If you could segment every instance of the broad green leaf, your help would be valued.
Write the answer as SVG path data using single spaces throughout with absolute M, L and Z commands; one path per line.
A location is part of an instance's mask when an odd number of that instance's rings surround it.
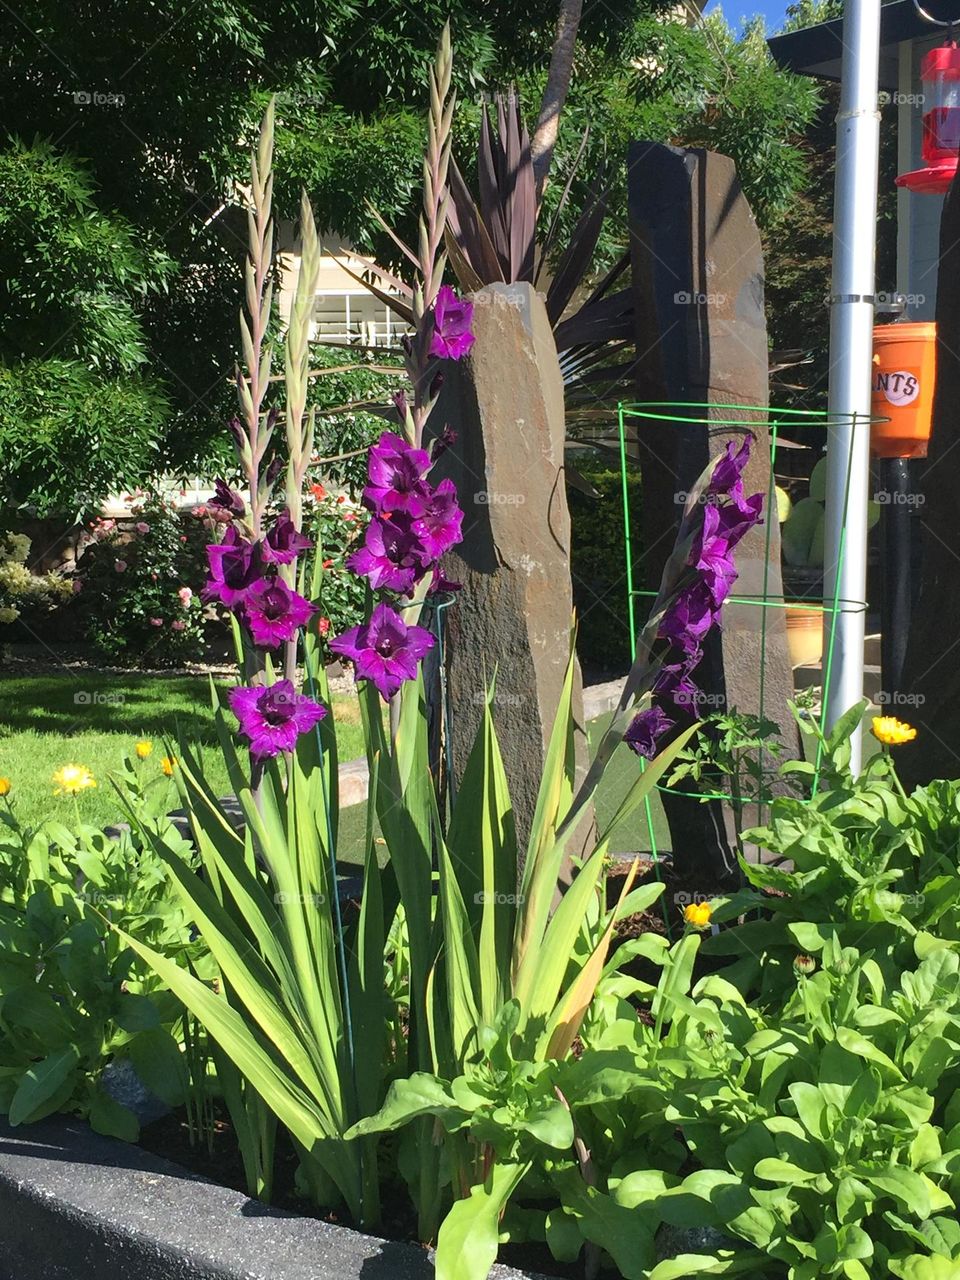
M 9 1125 L 14 1126 L 37 1119 L 49 1113 L 46 1109 L 61 1093 L 70 1080 L 79 1062 L 79 1054 L 75 1046 L 70 1045 L 52 1053 L 29 1068 L 22 1077 L 11 1102 L 8 1115 Z
M 438 1235 L 435 1267 L 437 1280 L 485 1280 L 497 1257 L 500 1216 L 507 1202 L 520 1183 L 530 1164 L 495 1162 L 484 1183 L 472 1187 L 468 1197 L 455 1202 L 444 1221 Z
M 90 1106 L 89 1117 L 90 1125 L 96 1132 L 131 1143 L 138 1141 L 140 1130 L 139 1121 L 134 1113 L 99 1088 L 95 1092 Z
M 348 1130 L 347 1137 L 351 1138 L 396 1130 L 417 1117 L 429 1114 L 442 1116 L 455 1113 L 463 1114 L 447 1085 L 436 1077 L 422 1072 L 414 1072 L 411 1076 L 394 1081 L 391 1085 L 383 1105 L 375 1115 L 362 1119 Z

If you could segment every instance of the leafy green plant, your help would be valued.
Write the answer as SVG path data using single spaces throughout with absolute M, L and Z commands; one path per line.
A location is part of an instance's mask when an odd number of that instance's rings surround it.
M 72 583 L 58 572 L 34 574 L 26 566 L 31 541 L 24 535 L 8 534 L 0 537 L 0 627 L 9 626 L 24 614 L 31 620 L 50 612 L 61 606 L 73 596 Z
M 162 863 L 122 831 L 116 839 L 79 821 L 68 824 L 51 818 L 38 829 L 23 828 L 17 821 L 14 797 L 6 799 L 0 812 L 0 1110 L 13 1125 L 35 1121 L 60 1110 L 84 1114 L 96 1130 L 132 1141 L 138 1136 L 137 1116 L 113 1098 L 102 1082 L 104 1070 L 113 1059 L 128 1058 L 142 1071 L 145 1082 L 172 1105 L 183 1101 L 189 1087 L 189 1074 L 173 1033 L 183 1007 L 121 941 L 112 924 L 135 930 L 175 964 L 202 963 L 203 948 L 191 939 L 188 918 L 169 890 Z M 162 843 L 189 858 L 189 848 L 162 814 L 170 798 L 165 778 L 145 786 L 137 762 L 127 760 L 125 790 L 143 825 Z
M 703 717 L 703 733 L 680 754 L 667 782 L 670 787 L 694 786 L 703 791 L 705 799 L 717 792 L 730 800 L 738 842 L 743 835 L 745 808 L 768 804 L 771 798 L 770 779 L 776 769 L 776 761 L 783 751 L 779 726 L 765 717 L 738 712 L 734 709 Z

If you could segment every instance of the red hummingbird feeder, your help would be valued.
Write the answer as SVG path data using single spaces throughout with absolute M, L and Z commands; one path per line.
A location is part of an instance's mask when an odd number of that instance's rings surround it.
M 926 167 L 896 177 L 896 184 L 918 193 L 941 194 L 948 190 L 957 172 L 960 147 L 960 47 L 953 40 L 926 53 L 921 65 L 924 112 L 923 117 L 922 156 Z

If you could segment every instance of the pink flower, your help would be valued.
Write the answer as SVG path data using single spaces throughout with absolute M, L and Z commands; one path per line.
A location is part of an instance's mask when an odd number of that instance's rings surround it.
M 128 565 L 126 561 L 118 558 L 114 563 L 114 568 L 117 573 L 121 573 L 127 570 Z
M 179 589 L 177 594 L 184 609 L 189 608 L 193 597 L 193 593 L 191 588 L 184 586 Z
M 151 526 L 146 521 L 138 521 L 135 527 L 137 532 L 142 535 L 149 534 Z
M 171 628 L 175 631 L 183 631 L 187 625 L 181 620 L 174 620 L 171 624 Z
M 156 617 L 151 617 L 148 621 L 151 626 L 158 627 L 162 627 L 163 623 L 163 619 Z

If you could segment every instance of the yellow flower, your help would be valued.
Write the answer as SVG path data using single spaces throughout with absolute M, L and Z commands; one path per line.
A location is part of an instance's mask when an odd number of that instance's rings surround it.
M 140 760 L 144 760 L 152 753 L 153 745 L 151 741 L 147 740 L 139 740 L 135 745 L 135 751 L 137 756 Z
M 702 929 L 710 925 L 712 914 L 712 906 L 706 902 L 689 903 L 684 909 L 683 914 L 684 921 L 695 928 Z
M 875 737 L 882 743 L 886 745 L 900 745 L 914 740 L 918 734 L 916 728 L 891 716 L 879 716 L 872 719 L 872 731 Z
M 176 757 L 165 756 L 161 761 L 161 768 L 164 775 L 169 778 L 173 775 L 177 762 Z
M 58 795 L 63 794 L 77 795 L 82 790 L 96 786 L 96 781 L 88 768 L 82 765 L 68 764 L 58 769 L 53 775 L 52 781 L 56 784 L 54 794 Z
M 6 797 L 12 789 L 12 784 L 10 779 L 6 777 L 0 776 L 0 797 Z

